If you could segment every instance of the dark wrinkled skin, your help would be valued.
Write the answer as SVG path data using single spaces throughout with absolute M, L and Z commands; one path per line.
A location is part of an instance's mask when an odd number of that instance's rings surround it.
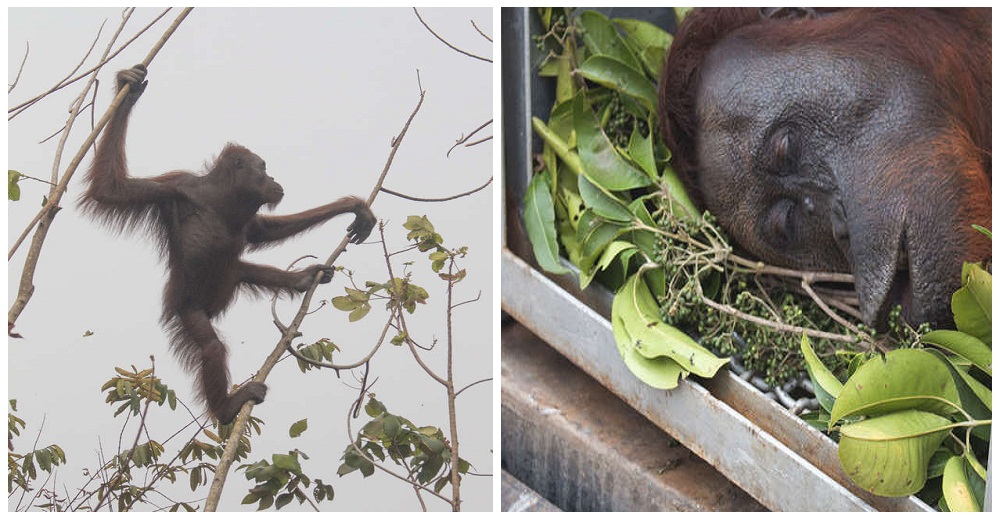
M 990 239 L 971 228 L 971 223 L 991 227 L 989 143 L 975 143 L 969 117 L 942 99 L 941 70 L 931 75 L 911 60 L 838 40 L 816 28 L 816 38 L 795 38 L 787 23 L 818 24 L 842 13 L 784 23 L 784 37 L 751 28 L 732 32 L 715 43 L 703 57 L 693 98 L 695 127 L 688 179 L 699 198 L 740 246 L 768 263 L 810 271 L 853 271 L 862 317 L 868 323 L 881 327 L 892 304 L 901 304 L 910 323 L 951 324 L 950 297 L 959 286 L 962 261 L 981 261 L 989 255 Z

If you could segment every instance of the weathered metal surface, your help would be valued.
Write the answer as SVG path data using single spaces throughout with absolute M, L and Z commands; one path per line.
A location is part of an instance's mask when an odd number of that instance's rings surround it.
M 502 370 L 501 455 L 504 468 L 563 510 L 573 511 L 760 511 L 763 507 L 710 466 L 629 407 L 514 320 L 510 320 L 502 329 Z
M 876 496 L 854 485 L 842 470 L 837 456 L 835 444 L 821 432 L 807 424 L 778 403 L 730 371 L 723 371 L 711 379 L 699 381 L 713 396 L 726 404 L 768 433 L 873 507 L 883 511 L 925 511 L 931 509 L 917 498 L 892 498 Z M 582 303 L 602 316 L 610 316 L 613 294 L 600 286 L 592 286 L 584 290 L 579 289 L 577 272 L 574 267 L 565 263 L 574 272 L 564 275 L 545 275 L 574 300 Z
M 873 506 L 847 489 L 764 430 L 691 380 L 685 380 L 673 391 L 660 391 L 644 385 L 629 372 L 622 362 L 615 346 L 609 321 L 581 303 L 508 251 L 503 251 L 501 260 L 502 302 L 504 310 L 634 408 L 713 466 L 769 509 L 791 511 L 855 511 L 874 510 Z M 914 499 L 890 501 L 888 509 L 926 510 L 926 506 Z
M 557 507 L 512 475 L 506 471 L 501 471 L 501 511 L 506 512 L 556 512 L 560 511 Z

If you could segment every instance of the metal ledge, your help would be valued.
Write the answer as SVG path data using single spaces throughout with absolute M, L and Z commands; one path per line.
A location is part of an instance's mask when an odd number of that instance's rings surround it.
M 683 380 L 678 388 L 670 391 L 657 390 L 643 384 L 630 373 L 622 362 L 615 346 L 610 324 L 606 319 L 509 251 L 504 249 L 501 260 L 502 304 L 504 310 L 652 422 L 679 441 L 769 509 L 781 511 L 868 511 L 877 510 L 930 511 L 929 507 L 916 498 L 888 499 L 850 490 L 792 449 L 693 380 Z M 835 461 L 835 444 L 800 421 L 801 427 L 784 426 L 784 437 L 799 450 L 810 453 L 811 457 Z M 736 401 L 761 408 L 771 419 L 782 416 L 798 421 L 771 401 L 762 406 L 749 396 L 756 389 L 740 387 L 741 381 L 729 375 L 729 380 L 717 384 L 722 392 L 737 395 Z M 841 472 L 837 462 L 835 468 L 824 468 L 829 472 Z M 714 379 L 727 378 L 728 372 Z

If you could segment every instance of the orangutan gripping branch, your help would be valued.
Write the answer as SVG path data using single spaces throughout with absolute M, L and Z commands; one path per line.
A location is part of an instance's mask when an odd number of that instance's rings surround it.
M 267 386 L 258 382 L 248 382 L 231 395 L 226 350 L 211 322 L 231 304 L 238 289 L 257 291 L 267 290 L 289 294 L 307 291 L 318 273 L 322 273 L 320 283 L 329 283 L 332 273 L 322 264 L 291 272 L 242 261 L 242 252 L 273 245 L 343 213 L 355 213 L 355 219 L 348 229 L 350 243 L 360 243 L 368 237 L 376 221 L 366 202 L 356 197 L 345 197 L 323 206 L 288 216 L 257 215 L 261 206 L 274 207 L 283 197 L 283 188 L 266 173 L 264 160 L 249 150 L 236 144 L 226 145 L 205 176 L 185 171 L 172 171 L 153 178 L 133 178 L 128 175 L 124 146 L 129 114 L 146 86 L 144 65 L 117 73 L 118 89 L 128 84 L 131 89 L 102 135 L 93 164 L 86 176 L 89 185 L 80 202 L 87 213 L 120 231 L 138 228 L 150 231 L 167 255 L 168 280 L 165 286 L 162 321 L 170 333 L 172 349 L 187 369 L 196 373 L 199 397 L 205 401 L 211 414 L 222 423 L 230 423 L 246 401 L 263 402 Z

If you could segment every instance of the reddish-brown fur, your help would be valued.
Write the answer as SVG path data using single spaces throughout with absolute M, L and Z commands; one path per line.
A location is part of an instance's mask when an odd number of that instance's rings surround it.
M 357 215 L 348 229 L 352 243 L 360 243 L 369 235 L 376 221 L 366 202 L 356 197 L 344 197 L 332 203 L 292 215 L 268 216 L 256 214 L 262 206 L 274 207 L 284 195 L 281 186 L 266 174 L 264 161 L 243 146 L 227 144 L 204 176 L 178 170 L 150 178 L 129 177 L 124 148 L 128 119 L 134 105 L 146 86 L 144 66 L 118 72 L 119 88 L 130 84 L 130 91 L 101 136 L 94 161 L 87 174 L 88 188 L 81 198 L 81 205 L 88 214 L 119 231 L 138 229 L 151 233 L 167 258 L 169 277 L 164 292 L 162 321 L 169 333 L 172 350 L 198 380 L 198 396 L 206 402 L 212 415 L 222 423 L 231 422 L 246 401 L 262 402 L 267 391 L 263 383 L 249 382 L 229 396 L 228 351 L 210 322 L 231 304 L 239 290 L 291 293 L 306 291 L 321 272 L 321 283 L 330 282 L 331 271 L 323 265 L 314 265 L 294 272 L 241 261 L 242 252 L 271 246 L 345 212 Z
M 863 51 L 902 57 L 928 73 L 939 88 L 941 107 L 953 115 L 972 131 L 972 138 L 989 172 L 991 159 L 991 55 L 988 43 L 991 39 L 990 14 L 974 9 L 848 9 L 842 16 L 811 20 L 808 25 L 786 20 L 763 20 L 758 8 L 694 9 L 679 27 L 669 52 L 659 86 L 660 118 L 664 141 L 672 152 L 674 167 L 694 186 L 690 179 L 696 167 L 694 148 L 696 129 L 694 111 L 700 67 L 710 49 L 727 36 L 741 29 L 746 37 L 777 46 L 806 40 L 820 45 L 839 46 L 846 53 Z
M 915 304 L 917 317 L 945 325 L 950 320 L 949 295 L 957 286 L 962 261 L 977 261 L 989 256 L 990 240 L 971 229 L 972 224 L 991 226 L 991 13 L 989 9 L 916 9 L 702 8 L 690 12 L 678 28 L 665 63 L 659 86 L 659 112 L 662 136 L 673 157 L 672 162 L 696 202 L 717 214 L 733 212 L 728 229 L 737 243 L 771 262 L 812 270 L 852 268 L 858 280 L 866 322 L 878 321 L 890 303 Z M 897 125 L 884 118 L 878 127 L 866 126 L 868 114 L 817 110 L 782 99 L 783 91 L 772 89 L 770 102 L 753 105 L 773 109 L 780 117 L 770 121 L 755 120 L 750 134 L 727 129 L 729 142 L 720 137 L 719 120 L 711 120 L 714 141 L 699 133 L 699 117 L 718 117 L 720 106 L 697 107 L 700 96 L 708 84 L 711 103 L 726 103 L 720 85 L 736 85 L 733 99 L 767 100 L 752 92 L 755 86 L 730 82 L 747 56 L 762 56 L 772 64 L 787 59 L 775 74 L 786 74 L 797 82 L 804 68 L 825 66 L 809 59 L 841 60 L 857 68 L 869 64 L 868 77 L 854 76 L 848 85 L 883 85 L 884 92 L 860 92 L 859 98 L 870 96 L 872 107 L 883 107 L 888 95 L 906 91 L 909 104 L 900 111 Z M 807 156 L 801 173 L 782 177 L 752 166 L 768 162 L 766 145 L 784 113 L 810 116 L 792 120 L 796 141 Z M 767 215 L 775 216 L 775 200 L 797 210 L 788 214 L 786 238 L 761 229 Z M 793 193 L 792 180 L 804 183 L 826 182 L 830 190 Z M 838 142 L 836 136 L 821 137 L 824 128 L 831 128 L 829 113 L 849 134 Z M 797 227 L 813 232 L 813 248 L 793 232 Z M 889 302 L 886 293 L 905 293 L 901 301 Z M 847 210 L 846 217 L 821 213 L 830 209 Z M 760 92 L 782 83 L 763 83 Z M 853 135 L 864 135 L 864 141 L 851 142 Z M 873 244 L 890 244 L 873 253 Z M 720 150 L 718 143 L 739 143 Z M 711 169 L 702 163 L 708 158 L 714 161 Z M 753 201 L 747 192 L 761 194 Z

